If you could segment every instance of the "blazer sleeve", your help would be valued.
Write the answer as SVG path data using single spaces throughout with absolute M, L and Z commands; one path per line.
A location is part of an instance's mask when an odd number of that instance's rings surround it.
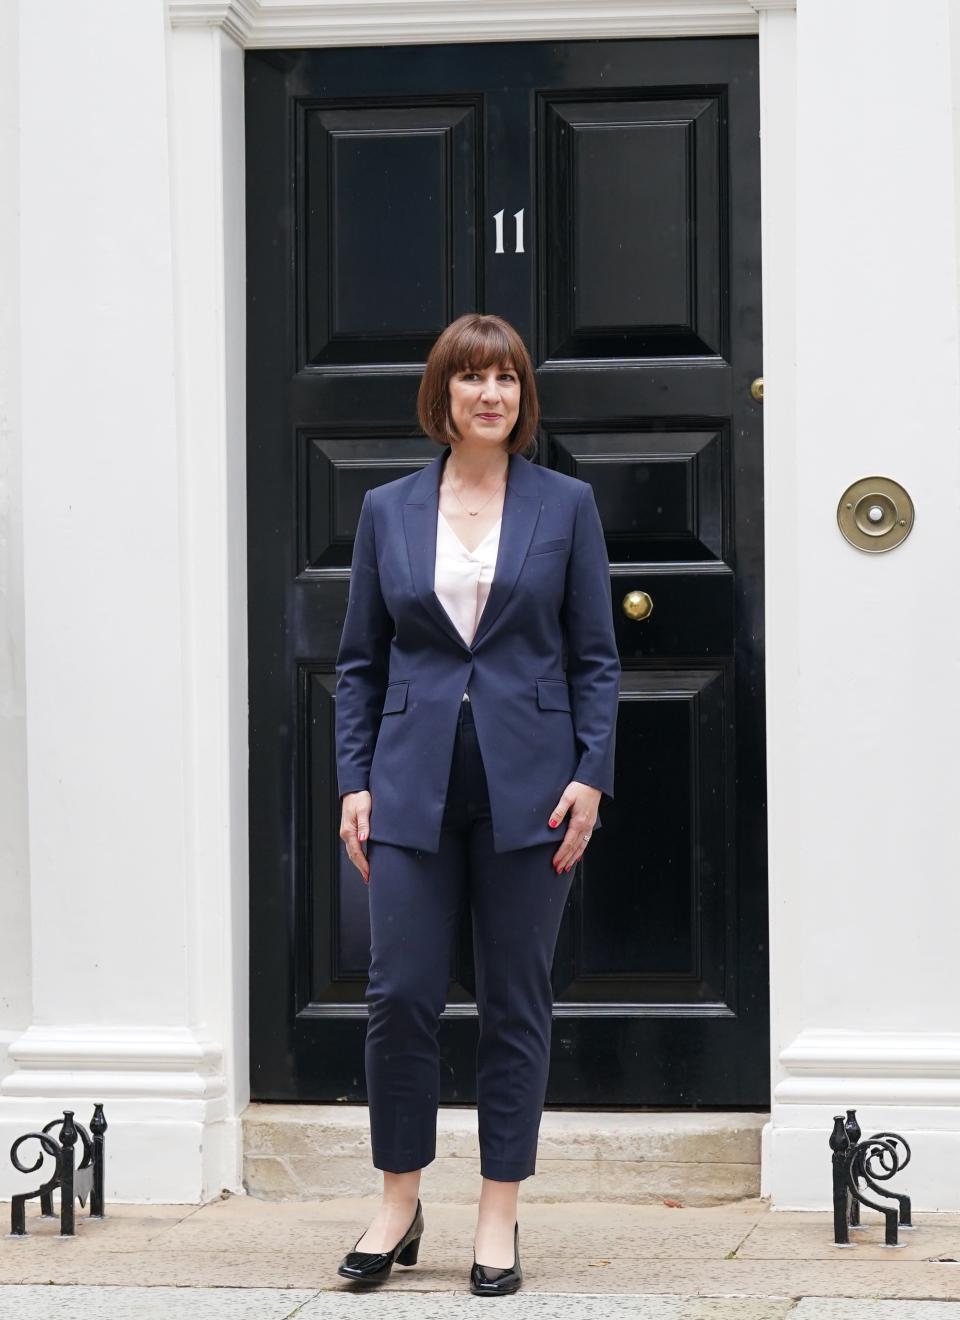
M 609 586 L 609 562 L 603 529 L 592 486 L 584 482 L 576 515 L 561 615 L 567 646 L 567 677 L 572 696 L 574 727 L 580 758 L 573 778 L 614 797 L 614 760 L 621 673 Z
M 370 767 L 379 728 L 389 669 L 389 648 L 394 629 L 392 618 L 384 602 L 380 586 L 370 489 L 364 495 L 354 542 L 346 613 L 336 661 L 335 730 L 339 795 L 368 789 Z

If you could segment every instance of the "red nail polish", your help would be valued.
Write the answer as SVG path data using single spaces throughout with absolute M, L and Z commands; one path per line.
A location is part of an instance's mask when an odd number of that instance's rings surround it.
M 549 823 L 551 827 L 551 828 L 556 827 L 557 823 L 556 819 L 551 819 Z

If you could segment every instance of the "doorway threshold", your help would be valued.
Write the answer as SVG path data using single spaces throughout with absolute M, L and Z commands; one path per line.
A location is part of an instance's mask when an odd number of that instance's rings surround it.
M 770 1116 L 769 1111 L 545 1111 L 542 1117 L 535 1176 L 525 1180 L 522 1194 L 525 1201 L 550 1202 L 581 1200 L 711 1206 L 760 1195 L 761 1131 Z M 271 1200 L 298 1200 L 375 1194 L 382 1188 L 382 1174 L 371 1165 L 367 1106 L 254 1103 L 243 1112 L 243 1183 L 248 1195 Z M 441 1106 L 438 1117 L 436 1159 L 424 1169 L 422 1187 L 433 1201 L 474 1201 L 480 1180 L 476 1109 Z

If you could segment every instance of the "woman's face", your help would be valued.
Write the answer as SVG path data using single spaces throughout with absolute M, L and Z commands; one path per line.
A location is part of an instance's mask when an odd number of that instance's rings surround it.
M 516 423 L 519 412 L 521 389 L 519 377 L 511 365 L 495 364 L 485 368 L 467 368 L 453 374 L 449 381 L 450 409 L 453 426 L 461 441 L 471 445 L 503 448 Z

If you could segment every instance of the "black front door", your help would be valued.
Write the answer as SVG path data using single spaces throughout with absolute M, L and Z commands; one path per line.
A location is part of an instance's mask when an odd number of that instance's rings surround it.
M 539 461 L 591 482 L 606 529 L 623 674 L 615 792 L 574 884 L 554 965 L 556 1003 L 549 1103 L 570 1106 L 765 1106 L 769 1100 L 764 740 L 762 413 L 749 388 L 761 371 L 757 41 L 747 38 L 465 44 L 260 52 L 246 54 L 247 168 L 252 1089 L 256 1099 L 364 1100 L 363 1045 L 369 938 L 366 889 L 341 845 L 334 753 L 334 665 L 347 595 L 353 531 L 365 489 L 412 471 L 438 452 L 416 429 L 415 396 L 427 352 L 442 327 L 467 310 L 495 311 L 516 325 L 533 355 L 544 416 Z M 445 1102 L 473 1102 L 476 1033 L 468 914 L 464 914 L 441 1031 Z

